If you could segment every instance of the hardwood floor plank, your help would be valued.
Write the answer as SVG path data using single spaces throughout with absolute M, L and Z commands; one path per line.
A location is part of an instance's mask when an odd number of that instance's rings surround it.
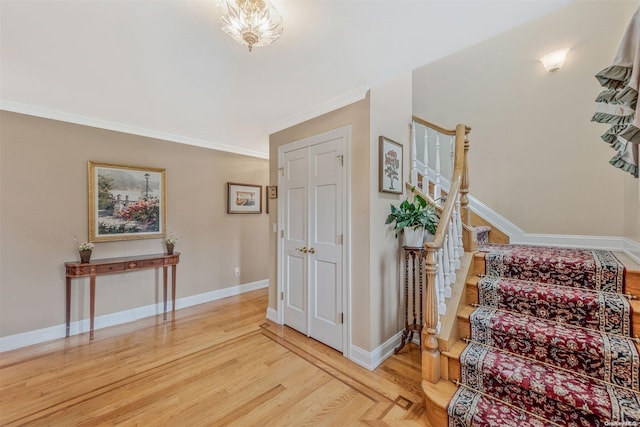
M 164 323 L 159 316 L 96 331 L 93 342 L 85 334 L 0 354 L 0 426 L 160 425 L 304 426 L 395 425 L 425 425 L 420 384 L 420 353 L 410 345 L 371 372 L 351 362 L 340 353 L 288 328 L 264 320 L 267 298 L 266 290 L 258 290 L 241 295 L 177 311 Z

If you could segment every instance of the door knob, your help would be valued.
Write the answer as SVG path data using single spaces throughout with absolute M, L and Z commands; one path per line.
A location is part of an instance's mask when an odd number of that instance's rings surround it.
M 305 247 L 307 246 L 300 248 L 296 248 L 296 250 L 301 252 L 303 253 L 307 253 L 308 251 L 309 250 Z
M 315 252 L 315 248 L 311 248 L 307 251 L 310 252 L 308 253 L 315 254 L 316 250 Z

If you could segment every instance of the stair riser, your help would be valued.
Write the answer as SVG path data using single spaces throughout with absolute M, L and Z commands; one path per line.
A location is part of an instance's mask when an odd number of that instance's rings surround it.
M 625 275 L 624 284 L 625 282 L 625 293 L 628 293 L 640 297 L 640 271 L 632 270 L 626 270 Z M 476 253 L 474 260 L 474 270 L 477 275 L 481 276 L 485 274 L 486 268 L 484 254 L 482 253 Z
M 471 327 L 470 320 L 465 317 L 458 317 L 458 330 L 461 337 L 471 337 Z M 640 354 L 640 344 L 636 343 L 635 342 L 635 346 Z M 452 374 L 453 370 L 452 372 L 450 368 L 450 376 L 456 374 Z M 451 361 L 448 366 L 451 368 Z
M 585 425 L 597 427 L 606 425 L 606 420 L 610 419 L 605 413 L 591 413 L 593 409 L 586 409 L 570 406 L 568 402 L 562 400 L 562 398 L 554 399 L 549 393 L 541 394 L 520 386 L 516 383 L 510 382 L 498 377 L 489 375 L 485 372 L 479 375 L 473 370 L 469 370 L 470 373 L 469 378 L 474 378 L 481 384 L 471 384 L 472 388 L 481 390 L 492 396 L 504 401 L 509 401 L 514 396 L 518 396 L 517 406 L 528 411 L 532 411 L 537 410 L 539 415 L 548 420 L 554 420 L 562 425 Z

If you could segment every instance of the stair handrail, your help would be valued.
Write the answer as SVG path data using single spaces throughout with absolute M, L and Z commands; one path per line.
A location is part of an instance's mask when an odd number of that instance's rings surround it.
M 460 239 L 462 245 L 461 224 L 469 225 L 468 196 L 468 178 L 467 155 L 469 147 L 468 136 L 471 128 L 463 124 L 458 124 L 454 130 L 449 130 L 436 125 L 418 117 L 414 116 L 413 121 L 447 135 L 455 135 L 454 171 L 450 187 L 440 215 L 440 220 L 433 241 L 424 243 L 426 266 L 426 282 L 425 309 L 422 334 L 422 379 L 431 383 L 437 383 L 440 379 L 440 354 L 438 341 L 439 307 L 443 302 L 440 294 L 442 290 L 437 287 L 437 275 L 442 276 L 442 267 L 438 264 L 443 263 L 442 251 L 446 241 L 451 248 L 451 241 Z M 409 183 L 412 193 L 426 196 L 418 189 Z M 457 224 L 453 224 L 454 219 Z

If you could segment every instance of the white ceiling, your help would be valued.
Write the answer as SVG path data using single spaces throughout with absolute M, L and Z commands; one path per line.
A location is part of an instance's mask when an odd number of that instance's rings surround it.
M 215 1 L 56 1 L 0 0 L 0 108 L 9 110 L 258 156 L 267 158 L 269 134 L 362 98 L 367 89 L 399 74 L 404 73 L 566 5 L 570 0 L 542 1 L 386 1 L 272 0 L 283 16 L 284 34 L 275 44 L 249 51 L 218 29 Z

